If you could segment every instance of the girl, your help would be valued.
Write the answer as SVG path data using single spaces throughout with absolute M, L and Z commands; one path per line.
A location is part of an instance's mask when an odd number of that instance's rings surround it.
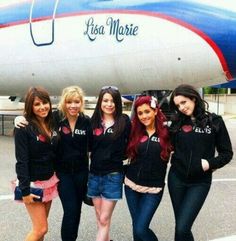
M 24 203 L 32 221 L 32 229 L 28 234 L 25 240 L 28 241 L 42 241 L 48 229 L 48 224 L 47 220 L 52 201 L 57 195 L 57 185 L 58 180 L 54 174 L 54 169 L 53 165 L 56 157 L 57 133 L 54 131 L 52 123 L 52 109 L 50 99 L 47 91 L 42 88 L 37 88 L 31 87 L 26 95 L 24 112 L 24 116 L 29 124 L 23 128 L 15 129 L 15 150 L 17 162 L 16 163 L 16 171 L 19 182 L 19 187 L 22 193 Z M 43 197 L 42 202 L 37 201 L 38 196 L 30 193 L 30 182 L 34 182 L 34 185 L 43 189 Z
M 210 189 L 212 178 L 212 172 L 216 169 L 221 168 L 231 160 L 233 155 L 231 143 L 228 133 L 223 120 L 219 115 L 209 113 L 206 109 L 207 103 L 201 98 L 199 94 L 192 86 L 186 85 L 179 85 L 173 92 L 170 99 L 170 106 L 176 110 L 176 117 L 171 126 L 171 131 L 173 139 L 174 153 L 171 162 L 171 166 L 168 177 L 168 185 L 175 216 L 176 227 L 175 228 L 175 241 L 195 241 L 191 230 L 193 223 L 202 207 Z M 219 153 L 215 157 L 215 150 Z
M 109 230 L 111 222 L 111 217 L 117 201 L 122 198 L 123 168 L 123 159 L 125 159 L 125 151 L 129 134 L 130 126 L 130 121 L 127 115 L 122 114 L 122 104 L 120 92 L 117 87 L 111 86 L 106 86 L 101 89 L 96 107 L 93 115 L 91 119 L 93 131 L 93 142 L 91 156 L 91 161 L 88 188 L 88 196 L 92 198 L 95 207 L 98 230 L 96 241 L 110 241 Z
M 152 218 L 161 201 L 164 189 L 164 182 L 168 160 L 170 155 L 171 147 L 167 128 L 164 123 L 166 119 L 158 106 L 155 98 L 148 96 L 141 96 L 135 101 L 134 108 L 134 115 L 132 121 L 132 128 L 127 152 L 130 159 L 130 165 L 127 166 L 127 172 L 125 178 L 125 191 L 128 207 L 131 215 L 133 228 L 133 241 L 157 241 L 158 239 L 154 233 L 149 227 Z
M 63 207 L 63 217 L 61 229 L 61 237 L 63 241 L 74 241 L 77 239 L 81 213 L 82 200 L 86 194 L 87 189 L 88 171 L 88 152 L 91 145 L 92 137 L 92 130 L 89 116 L 83 115 L 84 101 L 84 94 L 81 88 L 77 86 L 70 86 L 63 89 L 61 99 L 58 107 L 58 111 L 52 112 L 60 134 L 60 139 L 57 152 L 56 171 L 58 177 L 60 181 L 58 185 L 59 196 Z

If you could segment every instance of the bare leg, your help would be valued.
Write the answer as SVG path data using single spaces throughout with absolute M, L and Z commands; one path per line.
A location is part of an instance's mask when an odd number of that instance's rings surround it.
M 48 219 L 49 212 L 51 207 L 52 201 L 45 203 L 46 213 Z M 43 237 L 38 241 L 43 241 L 44 239 L 44 237 Z
M 93 201 L 96 213 L 97 223 L 98 227 L 98 231 L 96 241 L 108 241 L 110 240 L 109 236 L 109 232 L 110 228 L 112 214 L 117 201 L 112 201 L 100 198 L 94 198 Z
M 30 204 L 25 204 L 26 207 L 31 219 L 32 223 L 32 229 L 27 235 L 25 241 L 43 241 L 44 237 L 44 236 L 47 232 L 48 228 L 48 224 L 47 219 L 51 205 L 51 200 L 50 202 L 44 203 L 37 203 L 37 202 Z

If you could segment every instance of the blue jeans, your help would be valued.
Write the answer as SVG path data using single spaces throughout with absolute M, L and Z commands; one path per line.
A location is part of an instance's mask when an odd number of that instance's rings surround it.
M 82 201 L 85 194 L 87 190 L 87 184 L 88 172 L 86 171 L 82 171 L 84 172 L 69 174 L 71 173 L 57 173 L 59 180 L 58 189 L 59 195 L 63 208 L 64 214 L 63 212 L 63 217 L 61 229 L 61 235 L 62 241 L 75 241 L 78 235 L 78 230 L 80 221 Z
M 208 193 L 210 189 L 211 183 L 204 182 L 192 183 L 180 179 L 171 168 L 168 175 L 168 186 L 174 212 L 176 225 L 175 228 L 175 241 L 194 241 L 193 235 L 191 231 L 192 226 L 196 218 L 204 203 Z
M 102 176 L 93 174 L 91 172 L 89 175 L 87 196 L 93 198 L 100 197 L 98 198 L 103 198 L 109 200 L 116 201 L 120 199 L 122 199 L 123 181 L 123 173 L 117 172 L 113 172 L 115 173 L 110 173 Z
M 133 240 L 136 241 L 158 241 L 158 239 L 154 233 L 149 227 L 150 223 L 155 212 L 159 205 L 162 198 L 163 192 L 162 190 L 159 194 L 140 193 L 135 191 L 125 185 L 125 193 L 128 206 L 131 215 L 133 228 Z

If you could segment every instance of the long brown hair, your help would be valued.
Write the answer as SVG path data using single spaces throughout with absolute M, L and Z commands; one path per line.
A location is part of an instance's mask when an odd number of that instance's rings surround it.
M 53 127 L 52 122 L 52 107 L 50 99 L 49 94 L 44 88 L 40 87 L 30 87 L 27 93 L 26 94 L 25 99 L 24 116 L 30 124 L 31 124 L 36 128 L 38 132 L 46 137 L 48 137 L 48 135 L 44 129 L 41 125 L 33 111 L 33 105 L 35 98 L 36 97 L 37 97 L 45 103 L 49 103 L 50 107 L 49 113 L 45 119 L 45 124 L 48 130 L 52 130 Z
M 122 104 L 121 95 L 117 87 L 113 86 L 104 86 L 101 90 L 99 94 L 98 100 L 93 114 L 91 118 L 91 121 L 93 129 L 102 127 L 101 126 L 102 119 L 103 117 L 103 113 L 101 109 L 101 105 L 103 97 L 106 93 L 110 94 L 112 96 L 115 106 L 115 111 L 113 116 L 114 118 L 115 123 L 114 124 L 114 133 L 112 134 L 112 138 L 116 139 L 123 131 L 125 127 L 125 119 L 123 115 L 122 114 Z
M 208 103 L 202 98 L 198 92 L 193 86 L 185 84 L 182 84 L 175 88 L 171 94 L 169 104 L 172 109 L 176 111 L 176 116 L 174 116 L 171 127 L 171 132 L 177 132 L 186 119 L 189 119 L 189 116 L 187 116 L 179 111 L 179 110 L 175 104 L 174 99 L 177 96 L 183 96 L 192 100 L 195 100 L 195 106 L 193 111 L 193 115 L 196 119 L 196 123 L 203 128 L 205 128 L 208 122 L 211 115 L 208 111 L 208 107 L 209 107 Z

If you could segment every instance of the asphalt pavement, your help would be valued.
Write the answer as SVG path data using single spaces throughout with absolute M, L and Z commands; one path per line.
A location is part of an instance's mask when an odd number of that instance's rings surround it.
M 236 158 L 234 154 L 233 160 L 223 168 L 214 173 L 213 183 L 210 192 L 204 205 L 193 226 L 193 232 L 195 237 L 195 241 L 236 241 Z M 10 135 L 8 136 L 0 136 L 0 241 L 23 241 L 26 234 L 31 229 L 31 223 L 25 209 L 24 205 L 16 203 L 12 200 L 12 193 L 10 181 L 15 178 L 14 138 Z M 174 241 L 174 218 L 168 191 L 166 187 L 162 201 L 152 220 L 151 227 L 158 237 L 160 241 Z M 124 196 L 123 201 L 119 201 L 116 207 L 112 218 L 111 237 L 114 241 L 132 241 L 131 221 Z M 77 241 L 95 241 L 96 231 L 95 213 L 93 207 L 84 205 L 82 208 L 82 214 L 80 227 Z M 62 216 L 62 206 L 58 197 L 53 202 L 49 217 L 49 231 L 45 237 L 45 241 L 60 241 L 60 228 Z M 224 116 L 225 122 L 230 134 L 235 154 L 236 152 L 236 116 Z

